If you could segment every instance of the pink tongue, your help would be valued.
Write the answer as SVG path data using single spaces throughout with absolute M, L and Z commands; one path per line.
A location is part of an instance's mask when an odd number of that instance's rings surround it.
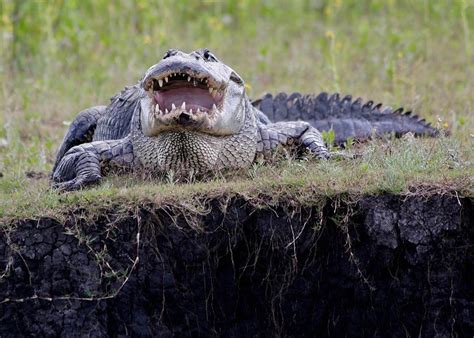
M 172 89 L 164 91 L 155 92 L 155 98 L 160 107 L 161 110 L 167 109 L 171 111 L 173 103 L 177 107 L 181 106 L 183 102 L 186 102 L 186 110 L 200 108 L 201 110 L 205 109 L 210 110 L 215 102 L 212 97 L 207 90 L 199 88 L 193 88 L 187 87 L 185 88 L 180 88 Z

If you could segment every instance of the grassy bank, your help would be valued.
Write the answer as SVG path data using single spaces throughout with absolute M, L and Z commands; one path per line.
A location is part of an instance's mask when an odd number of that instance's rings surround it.
M 448 194 L 460 196 L 474 196 L 474 182 L 472 172 L 466 159 L 470 156 L 456 140 L 444 138 L 427 140 L 409 139 L 386 141 L 376 141 L 364 146 L 364 158 L 352 160 L 320 162 L 306 159 L 279 159 L 271 165 L 256 163 L 250 169 L 234 173 L 222 173 L 199 181 L 179 182 L 168 176 L 158 179 L 127 176 L 113 176 L 105 178 L 100 186 L 82 191 L 64 194 L 59 194 L 49 188 L 47 178 L 27 177 L 19 179 L 4 179 L 2 186 L 4 199 L 0 205 L 0 219 L 25 218 L 35 218 L 41 215 L 60 218 L 72 210 L 86 208 L 89 215 L 104 209 L 124 210 L 133 209 L 135 204 L 151 203 L 157 205 L 170 204 L 180 206 L 188 206 L 199 205 L 208 198 L 222 197 L 223 201 L 227 198 L 236 195 L 242 195 L 255 204 L 272 205 L 287 200 L 297 200 L 301 204 L 310 204 L 324 196 L 335 196 L 348 195 L 355 199 L 364 194 L 377 194 L 387 192 L 408 195 L 416 194 L 428 196 L 434 193 Z
M 472 184 L 474 153 L 474 4 L 469 1 L 321 1 L 265 2 L 255 1 L 223 2 L 161 1 L 153 3 L 127 0 L 108 2 L 58 0 L 47 2 L 5 0 L 0 6 L 0 173 L 0 218 L 50 213 L 81 203 L 122 199 L 160 198 L 164 196 L 210 193 L 220 189 L 256 194 L 261 190 L 285 191 L 296 187 L 300 191 L 328 193 L 351 191 L 359 193 L 380 191 L 409 192 L 414 186 L 473 194 Z M 171 47 L 191 50 L 208 46 L 215 54 L 240 73 L 246 81 L 249 96 L 256 97 L 267 91 L 340 92 L 411 109 L 437 126 L 450 129 L 452 136 L 447 139 L 374 142 L 365 146 L 366 156 L 356 161 L 322 163 L 299 161 L 287 161 L 267 167 L 257 165 L 247 172 L 215 178 L 203 183 L 176 185 L 165 178 L 162 182 L 109 178 L 103 186 L 83 192 L 60 195 L 47 189 L 48 182 L 45 176 L 51 169 L 55 153 L 70 122 L 78 111 L 92 105 L 107 103 L 109 97 L 126 85 L 136 82 L 150 65 L 158 61 L 166 50 Z

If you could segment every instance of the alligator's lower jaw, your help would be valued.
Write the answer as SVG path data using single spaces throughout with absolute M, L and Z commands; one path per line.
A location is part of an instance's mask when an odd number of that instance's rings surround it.
M 212 124 L 212 122 L 216 116 L 220 113 L 218 109 L 215 105 L 208 110 L 202 110 L 199 108 L 196 109 L 190 108 L 184 102 L 182 105 L 177 107 L 173 105 L 170 111 L 164 111 L 160 109 L 158 104 L 149 106 L 151 110 L 148 114 L 148 122 L 147 120 L 149 135 L 147 136 L 155 136 L 161 132 L 175 130 L 182 130 L 186 129 L 204 132 L 205 133 Z
M 178 104 L 172 103 L 169 108 L 165 108 L 157 102 L 152 108 L 155 117 L 165 117 L 169 115 L 174 115 L 184 113 L 194 116 L 203 113 L 210 115 L 217 114 L 219 110 L 215 103 L 203 105 L 191 100 L 187 102 L 182 99 L 181 100 L 177 100 Z

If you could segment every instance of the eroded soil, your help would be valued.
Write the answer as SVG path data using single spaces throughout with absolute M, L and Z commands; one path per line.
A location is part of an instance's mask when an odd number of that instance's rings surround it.
M 55 219 L 20 220 L 0 231 L 0 336 L 38 335 L 143 336 L 347 336 L 471 336 L 474 331 L 474 211 L 472 199 L 435 195 L 429 197 L 384 195 L 364 197 L 356 202 L 348 202 L 341 198 L 325 199 L 311 206 L 302 206 L 289 198 L 276 205 L 258 206 L 242 197 L 215 199 L 197 205 L 180 207 L 143 205 L 125 214 L 110 210 L 93 218 L 84 210 L 73 211 L 62 224 Z

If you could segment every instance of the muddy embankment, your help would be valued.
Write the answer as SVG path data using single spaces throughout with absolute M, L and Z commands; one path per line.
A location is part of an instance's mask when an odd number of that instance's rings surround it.
M 200 206 L 174 207 L 143 206 L 124 214 L 111 210 L 95 217 L 76 209 L 63 223 L 47 218 L 17 221 L 14 227 L 2 228 L 0 235 L 0 336 L 38 335 L 145 336 L 300 336 L 472 336 L 474 327 L 474 208 L 472 199 L 435 195 L 429 197 L 370 196 L 350 203 L 338 198 L 324 200 L 312 206 L 302 206 L 289 199 L 276 205 L 258 206 L 241 197 L 207 201 Z

